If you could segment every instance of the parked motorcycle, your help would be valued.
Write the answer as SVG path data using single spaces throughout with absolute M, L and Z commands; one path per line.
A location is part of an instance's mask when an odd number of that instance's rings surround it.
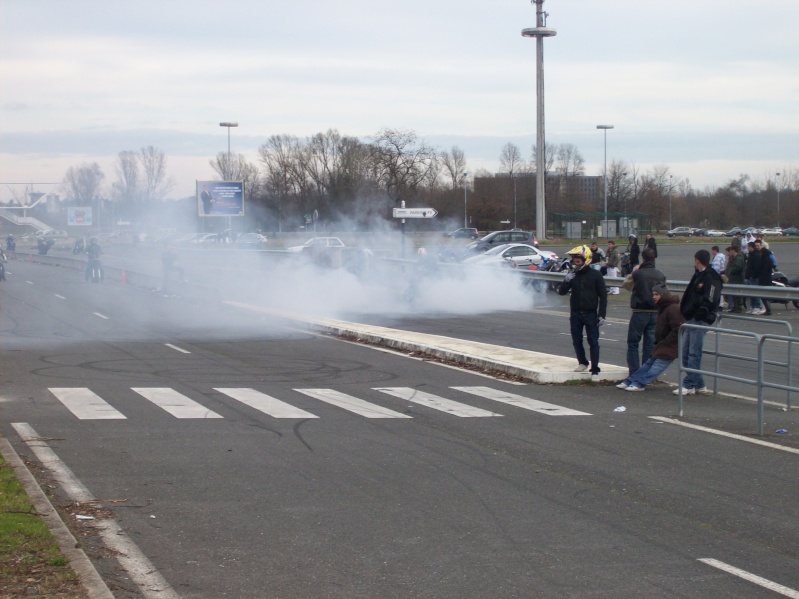
M 799 279 L 789 280 L 785 274 L 779 271 L 774 271 L 772 274 L 772 285 L 774 286 L 786 288 L 799 288 Z M 787 306 L 789 302 L 793 304 L 799 310 L 799 300 L 775 300 L 769 300 L 772 304 L 776 303 L 785 305 Z

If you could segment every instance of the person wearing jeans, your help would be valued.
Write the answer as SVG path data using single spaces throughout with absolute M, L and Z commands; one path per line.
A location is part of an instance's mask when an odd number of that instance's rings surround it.
M 642 363 L 649 359 L 655 346 L 655 331 L 658 311 L 654 302 L 652 292 L 654 285 L 666 283 L 666 275 L 655 267 L 655 252 L 650 248 L 645 248 L 641 255 L 643 261 L 640 266 L 636 266 L 623 285 L 625 289 L 631 290 L 630 305 L 632 313 L 628 326 L 627 337 L 627 363 L 629 375 L 635 373 Z M 642 355 L 639 359 L 639 345 L 642 345 Z

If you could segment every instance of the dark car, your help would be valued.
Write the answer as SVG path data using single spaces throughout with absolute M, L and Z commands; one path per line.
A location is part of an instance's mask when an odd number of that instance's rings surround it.
M 460 238 L 475 239 L 479 239 L 479 231 L 475 228 L 461 228 L 454 231 L 447 233 L 446 236 L 453 239 Z
M 793 227 L 789 227 L 783 230 L 783 235 L 790 236 L 795 236 L 799 235 L 799 228 Z
M 736 226 L 732 228 L 725 233 L 725 236 L 729 237 L 733 237 L 738 232 L 742 232 L 741 228 Z
M 505 230 L 493 232 L 467 246 L 467 250 L 478 252 L 484 252 L 493 247 L 500 245 L 514 243 L 521 243 L 536 247 L 538 246 L 538 241 L 532 233 L 519 230 Z

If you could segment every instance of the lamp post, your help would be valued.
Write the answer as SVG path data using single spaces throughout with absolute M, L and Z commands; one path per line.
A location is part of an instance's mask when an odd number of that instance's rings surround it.
M 225 180 L 229 180 L 231 177 L 231 163 L 230 140 L 230 129 L 233 127 L 238 127 L 238 123 L 232 122 L 223 122 L 219 123 L 219 127 L 226 127 L 228 131 L 228 143 L 227 162 L 225 171 L 224 176 Z
M 468 214 L 467 209 L 467 187 L 466 178 L 469 173 L 464 171 L 461 176 L 462 178 L 462 182 L 464 190 L 464 228 L 468 227 L 467 214 Z
M 608 237 L 609 232 L 604 230 L 609 226 L 607 225 L 608 219 L 607 196 L 607 130 L 615 127 L 612 125 L 596 125 L 597 129 L 603 130 L 604 134 L 604 173 L 603 177 L 604 191 L 604 215 L 603 234 Z
M 517 175 L 516 173 L 512 173 L 514 188 L 514 212 L 513 229 L 517 228 L 517 188 L 516 181 Z
M 779 178 L 781 173 L 777 171 L 775 181 L 776 179 L 777 202 L 777 226 L 779 227 L 781 226 L 780 219 L 780 191 Z
M 672 175 L 669 175 L 669 230 L 673 230 L 672 205 L 672 192 L 673 188 L 672 183 Z

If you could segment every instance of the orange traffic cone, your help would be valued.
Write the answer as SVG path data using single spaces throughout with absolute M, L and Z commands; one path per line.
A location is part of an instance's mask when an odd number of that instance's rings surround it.
M 126 271 L 123 269 L 121 272 L 120 284 L 124 285 L 128 284 L 126 276 Z

